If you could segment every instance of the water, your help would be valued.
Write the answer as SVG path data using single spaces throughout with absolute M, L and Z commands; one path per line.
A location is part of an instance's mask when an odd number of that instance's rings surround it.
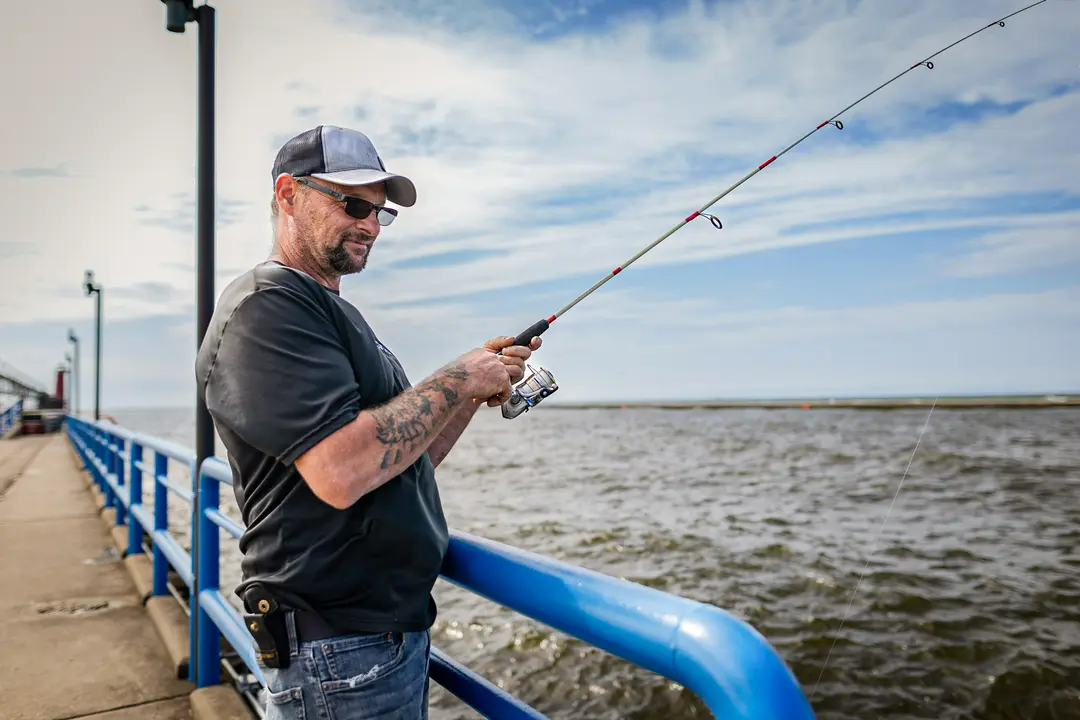
M 483 411 L 437 473 L 450 526 L 721 607 L 747 619 L 772 642 L 803 684 L 820 719 L 1045 720 L 1080 719 L 1080 410 L 935 410 L 883 532 L 878 533 L 927 417 L 927 409 L 884 411 L 836 410 L 569 410 L 543 408 L 513 422 Z M 705 706 L 684 689 L 441 581 L 434 592 L 440 608 L 434 644 L 553 718 L 711 718 Z M 119 412 L 120 423 L 192 446 L 191 411 Z M 432 720 L 454 720 L 479 717 L 436 685 L 432 685 Z M 221 573 L 227 595 L 239 575 L 231 543 Z M 864 567 L 866 572 L 834 648 L 833 642 Z M 175 527 L 182 532 L 186 518 L 178 512 Z

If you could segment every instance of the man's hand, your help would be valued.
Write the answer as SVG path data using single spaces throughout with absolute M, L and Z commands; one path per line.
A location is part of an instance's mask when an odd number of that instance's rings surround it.
M 533 337 L 528 347 L 513 344 L 515 336 L 498 336 L 487 341 L 483 346 L 494 353 L 502 353 L 498 356 L 506 368 L 511 386 L 523 380 L 525 369 L 525 362 L 531 357 L 532 352 L 540 348 L 542 342 L 539 337 Z M 509 393 L 505 393 L 505 398 L 502 394 L 487 400 L 488 407 L 496 407 L 501 405 L 509 399 Z
M 436 468 L 444 460 L 475 415 L 482 402 L 491 407 L 499 407 L 509 399 L 514 385 L 524 377 L 525 362 L 541 344 L 540 337 L 534 337 L 528 347 L 513 346 L 514 336 L 500 336 L 487 341 L 484 345 L 465 356 L 474 362 L 479 361 L 495 376 L 495 388 L 488 387 L 485 395 L 471 391 L 472 402 L 467 408 L 459 409 L 428 448 L 429 457 Z

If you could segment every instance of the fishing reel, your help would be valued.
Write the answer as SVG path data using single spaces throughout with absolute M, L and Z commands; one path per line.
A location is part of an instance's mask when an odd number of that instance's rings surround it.
M 513 419 L 524 413 L 558 390 L 558 386 L 551 372 L 543 368 L 536 370 L 530 365 L 526 365 L 528 371 L 525 377 L 514 387 L 510 399 L 501 406 L 503 418 Z

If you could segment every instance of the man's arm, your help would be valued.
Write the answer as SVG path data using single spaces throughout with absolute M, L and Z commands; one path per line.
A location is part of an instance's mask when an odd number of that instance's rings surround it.
M 445 367 L 420 383 L 379 407 L 360 412 L 354 420 L 333 433 L 297 458 L 295 465 L 317 496 L 338 509 L 348 508 L 365 494 L 375 489 L 399 474 L 415 461 L 436 439 L 450 420 L 468 406 L 477 407 L 469 392 L 473 383 L 466 363 L 459 361 Z
M 437 437 L 433 440 L 428 448 L 429 456 L 434 466 L 438 467 L 445 458 L 460 437 L 475 415 L 481 404 L 477 402 L 472 402 L 456 410 Z
M 438 467 L 454 446 L 479 409 L 481 403 L 477 402 L 469 406 L 464 406 L 457 410 L 428 448 L 429 456 L 434 466 Z M 510 374 L 511 385 L 518 383 L 524 376 L 524 362 L 541 344 L 540 338 L 536 337 L 531 340 L 529 348 L 516 347 L 512 346 L 514 336 L 500 336 L 486 342 L 485 347 L 494 352 L 500 353 L 500 357 Z
M 475 398 L 501 404 L 510 396 L 509 371 L 495 351 L 484 347 L 469 351 L 417 385 L 380 406 L 361 410 L 363 404 L 351 359 L 329 317 L 315 301 L 293 288 L 277 286 L 250 293 L 220 322 L 223 328 L 201 347 L 197 371 L 208 407 L 218 423 L 284 465 L 295 465 L 314 494 L 337 509 L 345 508 L 403 471 L 423 453 L 457 409 Z

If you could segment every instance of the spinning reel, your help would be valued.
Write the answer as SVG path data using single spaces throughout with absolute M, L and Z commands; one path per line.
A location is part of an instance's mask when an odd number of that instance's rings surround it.
M 503 418 L 512 419 L 524 413 L 558 390 L 558 386 L 551 372 L 543 368 L 536 370 L 530 365 L 526 365 L 528 373 L 514 388 L 510 399 L 501 406 Z

